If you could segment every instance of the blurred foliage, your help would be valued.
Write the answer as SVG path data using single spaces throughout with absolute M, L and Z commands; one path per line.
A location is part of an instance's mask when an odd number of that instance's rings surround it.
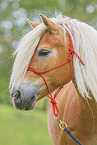
M 11 71 L 12 62 L 14 61 L 11 56 L 11 55 L 15 49 L 18 45 L 21 38 L 21 37 L 31 30 L 31 29 L 26 20 L 28 18 L 36 22 L 40 22 L 40 19 L 38 15 L 40 13 L 42 13 L 48 16 L 49 17 L 55 16 L 60 13 L 62 13 L 62 14 L 70 17 L 79 19 L 91 25 L 97 29 L 97 0 L 0 0 L 0 18 L 1 16 L 0 23 L 0 103 L 6 103 L 10 104 L 9 96 L 9 92 L 8 88 Z

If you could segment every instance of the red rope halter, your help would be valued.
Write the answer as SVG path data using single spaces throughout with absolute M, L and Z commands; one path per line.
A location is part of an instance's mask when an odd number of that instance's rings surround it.
M 59 116 L 59 110 L 57 106 L 57 101 L 56 103 L 55 99 L 63 87 L 59 87 L 59 88 L 54 95 L 54 98 L 52 95 L 47 82 L 43 75 L 43 73 L 45 73 L 55 69 L 62 66 L 67 63 L 70 62 L 71 76 L 70 80 L 72 80 L 72 60 L 73 54 L 77 54 L 76 55 L 82 64 L 85 65 L 84 62 L 83 62 L 75 51 L 73 46 L 71 36 L 69 35 L 70 40 L 69 53 L 69 59 L 68 57 L 67 61 L 64 62 L 57 66 L 47 70 L 43 71 L 36 70 L 30 66 L 29 65 L 27 69 L 35 73 L 40 75 L 43 79 L 47 87 L 48 91 L 50 95 L 49 97 L 51 100 L 52 105 L 54 114 L 55 116 Z

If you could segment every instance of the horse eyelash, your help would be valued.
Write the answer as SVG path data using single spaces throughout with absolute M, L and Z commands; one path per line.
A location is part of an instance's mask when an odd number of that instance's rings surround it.
M 38 56 L 44 57 L 49 55 L 50 51 L 46 49 L 42 49 L 38 52 Z

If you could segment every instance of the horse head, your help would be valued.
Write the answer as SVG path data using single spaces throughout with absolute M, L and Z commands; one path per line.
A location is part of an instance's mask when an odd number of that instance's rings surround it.
M 93 67 L 97 65 L 96 50 L 96 39 L 97 33 L 95 29 L 88 25 L 82 22 L 80 22 L 75 19 L 70 19 L 67 17 L 58 16 L 57 18 L 52 18 L 48 19 L 45 15 L 39 14 L 42 20 L 42 24 L 38 24 L 29 20 L 28 21 L 34 29 L 25 35 L 15 53 L 16 55 L 15 61 L 13 67 L 10 84 L 11 88 L 11 99 L 13 103 L 16 108 L 28 110 L 34 108 L 37 101 L 49 94 L 51 92 L 67 83 L 72 79 L 79 93 L 85 98 L 90 98 L 89 91 L 96 100 L 97 98 L 97 90 L 96 85 L 97 79 L 96 68 Z M 83 66 L 85 62 L 85 68 Z M 73 62 L 73 67 L 71 66 Z M 91 83 L 93 79 L 93 83 Z M 94 37 L 91 36 L 96 36 Z
M 34 35 L 33 31 L 38 30 L 36 29 L 40 27 L 40 25 L 43 25 L 44 29 L 44 31 L 42 35 L 41 34 L 40 39 L 38 43 L 30 60 L 28 64 L 28 65 L 32 67 L 36 70 L 40 71 L 44 71 L 50 69 L 59 65 L 66 61 L 69 57 L 69 35 L 67 31 L 62 29 L 62 26 L 57 24 L 56 24 L 49 19 L 45 16 L 41 14 L 40 15 L 43 23 L 42 24 L 38 24 L 29 20 L 28 20 L 32 27 L 33 25 L 34 29 L 31 33 Z M 18 86 L 18 88 L 15 84 L 18 80 L 19 82 L 19 78 L 12 84 L 11 95 L 11 99 L 15 107 L 21 109 L 29 110 L 34 108 L 37 101 L 44 97 L 49 93 L 45 83 L 42 77 L 38 74 L 34 72 L 27 70 L 27 68 L 24 70 L 26 70 L 25 74 L 22 80 Z M 67 63 L 66 64 L 62 66 L 52 70 L 53 71 L 45 72 L 43 75 L 48 84 L 49 88 L 51 92 L 58 88 L 59 87 L 69 82 L 70 78 L 70 65 L 71 64 Z M 23 59 L 22 61 L 21 58 L 23 54 L 21 54 L 20 60 L 18 60 L 18 52 L 16 58 L 15 63 L 13 69 L 12 76 L 13 78 L 14 70 L 15 68 L 18 74 L 19 70 L 16 67 L 22 63 Z M 25 51 L 24 56 L 25 59 L 27 54 Z M 13 80 L 14 82 L 16 76 L 16 74 Z M 30 49 L 31 45 L 27 48 Z M 22 47 L 26 47 L 26 43 L 25 45 Z M 20 67 L 20 69 L 22 69 L 22 65 Z M 27 60 L 29 57 L 30 56 L 27 56 Z M 17 64 L 17 59 L 19 62 Z M 27 39 L 24 40 L 27 41 Z M 26 42 L 21 42 L 24 43 Z

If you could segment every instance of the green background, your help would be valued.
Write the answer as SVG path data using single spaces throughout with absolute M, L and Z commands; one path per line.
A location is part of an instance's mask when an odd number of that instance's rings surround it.
M 97 29 L 97 0 L 0 0 L 0 145 L 44 145 L 42 144 L 48 145 L 52 145 L 52 144 L 49 137 L 47 126 L 47 119 L 46 110 L 47 100 L 43 101 L 40 102 L 35 110 L 27 112 L 14 109 L 12 105 L 10 100 L 9 89 L 8 90 L 11 71 L 12 66 L 14 59 L 13 57 L 12 59 L 12 54 L 17 47 L 21 38 L 28 32 L 32 29 L 30 27 L 26 20 L 28 18 L 36 22 L 40 22 L 39 13 L 42 13 L 49 17 L 55 16 L 61 13 L 66 16 L 70 16 L 69 17 L 78 19 L 87 23 Z

